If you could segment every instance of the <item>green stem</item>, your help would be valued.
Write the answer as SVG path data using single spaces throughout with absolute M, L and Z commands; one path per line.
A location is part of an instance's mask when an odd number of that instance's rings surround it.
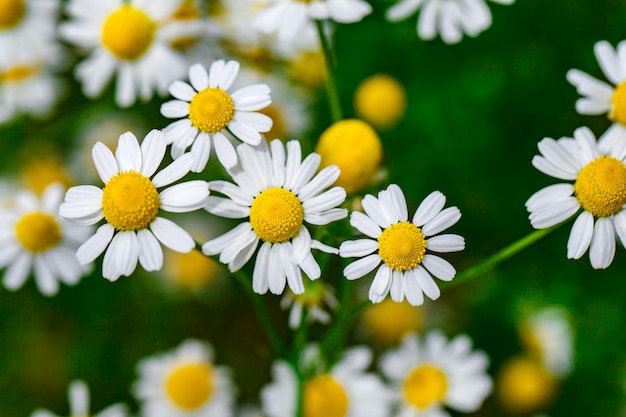
M 343 119 L 340 100 L 337 88 L 335 74 L 335 60 L 331 45 L 325 31 L 325 27 L 326 21 L 315 20 L 315 22 L 325 59 L 327 73 L 326 78 L 326 87 L 328 98 L 330 111 L 333 122 L 337 122 Z
M 480 275 L 496 266 L 532 244 L 548 234 L 560 226 L 560 224 L 544 229 L 539 229 L 532 232 L 526 236 L 500 250 L 477 264 L 466 269 L 457 274 L 453 281 L 442 283 L 442 289 L 447 289 L 472 279 Z

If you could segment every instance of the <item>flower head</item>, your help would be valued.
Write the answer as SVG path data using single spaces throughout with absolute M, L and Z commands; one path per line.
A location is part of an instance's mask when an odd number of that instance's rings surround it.
M 403 86 L 394 78 L 385 74 L 376 74 L 362 81 L 355 92 L 354 101 L 354 105 L 357 115 L 378 128 L 385 129 L 393 127 L 403 116 L 406 108 L 406 94 Z
M 545 138 L 537 144 L 541 155 L 534 156 L 532 164 L 543 173 L 567 182 L 552 185 L 544 188 L 532 195 L 526 203 L 532 227 L 539 229 L 547 228 L 567 220 L 580 212 L 572 228 L 567 245 L 567 258 L 580 259 L 589 248 L 592 267 L 599 269 L 609 267 L 615 255 L 615 234 L 626 244 L 626 212 L 624 208 L 626 201 L 626 147 L 620 142 L 597 140 L 589 128 L 579 128 L 574 133 L 574 138 L 562 138 L 558 140 Z
M 172 351 L 152 356 L 141 360 L 136 367 L 140 378 L 135 382 L 133 389 L 135 395 L 141 402 L 141 415 L 147 417 L 191 417 L 212 416 L 229 417 L 233 415 L 234 391 L 229 370 L 222 366 L 215 366 L 213 359 L 213 349 L 209 344 L 193 339 L 189 339 L 184 341 Z
M 90 394 L 89 389 L 85 382 L 81 380 L 75 380 L 68 386 L 68 394 L 70 410 L 69 417 L 81 417 L 85 416 L 104 417 L 124 417 L 128 414 L 126 405 L 121 403 L 117 403 L 107 407 L 101 411 L 95 414 L 90 412 Z M 55 414 L 45 409 L 37 409 L 31 415 L 31 417 L 59 417 Z
M 501 405 L 507 410 L 516 414 L 526 414 L 547 409 L 557 393 L 558 379 L 545 368 L 540 360 L 526 355 L 520 355 L 512 358 L 505 362 L 498 372 L 496 379 L 496 394 Z
M 275 294 L 281 294 L 287 282 L 293 293 L 300 294 L 304 291 L 302 271 L 313 281 L 321 276 L 321 270 L 311 253 L 312 247 L 336 254 L 337 250 L 314 240 L 305 224 L 324 225 L 346 217 L 347 210 L 335 207 L 345 201 L 346 193 L 340 186 L 325 190 L 338 178 L 339 170 L 336 166 L 327 167 L 315 174 L 320 164 L 320 156 L 312 152 L 302 162 L 300 144 L 296 141 L 289 141 L 285 146 L 280 140 L 274 140 L 268 145 L 263 141 L 257 148 L 244 143 L 236 147 L 239 159 L 238 165 L 228 171 L 236 184 L 223 181 L 211 181 L 210 186 L 212 191 L 224 194 L 227 198 L 211 196 L 205 208 L 209 212 L 223 217 L 247 219 L 229 232 L 204 244 L 203 252 L 208 255 L 220 254 L 219 261 L 229 265 L 230 271 L 237 271 L 251 258 L 260 244 L 253 273 L 253 290 L 263 295 L 268 289 Z
M 324 309 L 325 304 L 332 310 L 336 310 L 338 303 L 331 286 L 321 281 L 304 281 L 304 285 L 305 291 L 301 294 L 295 294 L 291 291 L 287 291 L 284 295 L 280 305 L 284 309 L 290 308 L 288 322 L 290 328 L 297 329 L 301 324 L 304 316 L 308 322 L 319 322 L 325 324 L 329 323 L 331 319 L 330 313 Z
M 473 412 L 479 409 L 483 401 L 491 393 L 492 381 L 486 371 L 488 364 L 488 357 L 481 351 L 472 351 L 472 341 L 465 335 L 459 335 L 449 341 L 443 334 L 437 331 L 430 331 L 422 341 L 414 334 L 407 335 L 399 347 L 385 352 L 381 359 L 381 371 L 391 381 L 399 396 L 400 416 L 433 416 L 450 417 L 443 407 L 448 407 L 466 413 Z
M 220 60 L 213 63 L 208 73 L 200 63 L 190 67 L 189 74 L 191 85 L 181 81 L 176 81 L 170 85 L 169 91 L 176 99 L 162 104 L 161 113 L 168 118 L 184 118 L 169 125 L 165 130 L 172 144 L 172 156 L 176 158 L 183 154 L 186 148 L 191 146 L 191 152 L 197 159 L 191 171 L 198 172 L 203 170 L 209 158 L 212 139 L 219 160 L 227 168 L 233 168 L 237 162 L 237 155 L 227 136 L 233 135 L 246 143 L 257 146 L 263 138 L 260 132 L 269 132 L 273 121 L 267 116 L 257 112 L 271 103 L 269 86 L 262 84 L 255 84 L 230 92 L 239 70 L 239 63 L 235 61 L 226 62 Z
M 408 221 L 407 205 L 401 189 L 393 183 L 386 190 L 379 192 L 378 198 L 367 194 L 362 201 L 365 213 L 352 212 L 349 223 L 369 238 L 343 242 L 340 247 L 340 257 L 361 257 L 344 268 L 344 275 L 350 280 L 359 278 L 367 274 L 380 265 L 370 288 L 369 297 L 373 303 L 381 302 L 389 292 L 393 300 L 400 303 L 405 296 L 411 305 L 420 305 L 424 302 L 423 293 L 433 300 L 439 298 L 440 290 L 430 274 L 442 280 L 451 281 L 457 272 L 451 264 L 432 252 L 451 252 L 463 250 L 465 245 L 463 237 L 453 234 L 435 235 L 455 224 L 462 217 L 458 207 L 443 208 L 445 204 L 445 196 L 436 190 L 423 201 L 414 214 L 412 221 Z
M 93 261 L 106 249 L 103 264 L 103 276 L 111 281 L 132 274 L 138 261 L 148 272 L 162 269 L 163 255 L 159 242 L 173 250 L 185 253 L 191 251 L 195 244 L 191 236 L 171 220 L 159 216 L 159 211 L 186 212 L 201 208 L 207 201 L 209 190 L 206 181 L 195 180 L 177 184 L 160 191 L 156 190 L 179 180 L 189 172 L 194 160 L 193 155 L 187 154 L 156 173 L 166 151 L 166 137 L 161 131 L 153 130 L 146 137 L 140 146 L 135 136 L 130 131 L 121 135 L 115 155 L 101 142 L 96 143 L 92 152 L 95 166 L 101 179 L 105 185 L 103 189 L 90 185 L 71 187 L 66 194 L 65 201 L 59 208 L 59 213 L 73 223 L 80 225 L 93 225 L 104 219 L 105 223 L 99 227 L 96 233 L 79 248 L 76 254 L 81 265 Z

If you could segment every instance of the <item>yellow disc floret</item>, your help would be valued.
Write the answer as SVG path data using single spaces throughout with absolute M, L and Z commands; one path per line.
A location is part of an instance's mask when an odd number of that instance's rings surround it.
M 11 67 L 3 71 L 0 71 L 0 83 L 18 83 L 32 77 L 37 74 L 41 71 L 41 66 L 40 64 L 25 66 L 27 65 L 19 65 Z
M 382 157 L 382 146 L 378 136 L 371 126 L 361 120 L 350 119 L 337 122 L 324 131 L 320 138 L 315 150 L 321 157 L 321 167 L 332 165 L 338 166 L 341 172 L 336 184 L 345 188 L 346 192 L 351 193 L 362 189 L 372 181 L 378 170 Z
M 60 161 L 56 159 L 44 157 L 40 159 L 34 159 L 27 163 L 22 170 L 21 175 L 23 181 L 27 188 L 32 190 L 40 196 L 48 186 L 53 183 L 62 183 L 66 189 L 73 185 L 73 181 L 70 174 Z
M 52 215 L 42 212 L 31 212 L 19 219 L 15 226 L 15 233 L 18 241 L 26 251 L 33 253 L 40 253 L 48 250 L 58 245 L 62 238 L 62 233 L 61 228 L 58 222 Z
M 157 25 L 148 15 L 141 10 L 127 4 L 125 4 L 108 15 L 105 20 L 102 29 L 102 44 L 114 55 L 118 58 L 124 60 L 135 60 L 142 56 L 149 48 L 153 41 Z
M 496 382 L 496 391 L 501 404 L 508 410 L 517 414 L 526 414 L 545 409 L 554 397 L 556 386 L 556 380 L 538 361 L 525 357 L 520 356 L 511 359 L 504 364 L 499 373 Z
M 196 249 L 188 253 L 181 253 L 173 251 L 167 251 L 164 266 L 167 273 L 167 277 L 175 284 L 183 288 L 190 289 L 195 289 L 206 285 L 214 280 L 219 272 L 219 266 L 216 261 L 206 256 Z
M 420 228 L 409 222 L 399 222 L 385 229 L 380 236 L 378 240 L 378 247 L 379 255 L 385 264 L 393 270 L 404 271 L 412 269 L 421 263 L 426 251 L 426 240 Z
M 14 27 L 18 25 L 22 20 L 26 12 L 26 5 L 24 0 L 0 0 L 0 30 L 6 30 Z
M 193 126 L 204 132 L 216 133 L 225 128 L 234 117 L 235 109 L 233 101 L 229 94 L 220 88 L 206 88 L 195 95 L 192 99 L 189 105 L 189 118 Z
M 269 131 L 264 133 L 264 137 L 269 141 L 275 139 L 286 139 L 288 134 L 284 116 L 282 110 L 273 103 L 268 106 L 264 108 L 259 110 L 258 112 L 266 115 L 272 119 L 272 126 Z
M 422 327 L 424 319 L 424 305 L 420 308 L 410 305 L 407 301 L 396 302 L 388 298 L 379 303 L 370 304 L 364 312 L 362 316 L 363 324 L 368 335 L 377 343 L 384 346 L 398 344 L 407 333 L 419 330 Z
M 329 374 L 322 374 L 306 381 L 303 392 L 303 417 L 343 417 L 347 415 L 349 404 L 348 397 L 343 387 Z
M 613 95 L 611 99 L 611 107 L 608 116 L 611 121 L 617 122 L 623 125 L 626 125 L 626 82 L 621 82 L 615 89 Z
M 597 217 L 608 217 L 619 212 L 626 203 L 626 164 L 614 157 L 603 155 L 588 163 L 584 168 L 580 170 L 574 185 L 575 195 L 583 208 L 592 214 Z
M 207 363 L 190 363 L 178 367 L 169 374 L 165 382 L 165 389 L 169 400 L 173 402 L 176 406 L 188 411 L 196 410 L 205 404 L 211 397 L 214 391 L 213 370 L 211 366 Z
M 411 371 L 403 382 L 403 390 L 406 401 L 419 409 L 425 409 L 436 403 L 440 403 L 445 397 L 448 390 L 448 384 L 446 376 L 442 370 L 435 366 L 430 364 L 422 364 Z
M 117 174 L 110 179 L 103 190 L 102 201 L 103 211 L 106 221 L 118 230 L 125 231 L 145 229 L 157 216 L 160 203 L 159 195 L 151 180 L 136 171 L 128 171 Z
M 384 74 L 379 74 L 370 77 L 363 81 L 357 89 L 354 99 L 354 105 L 357 115 L 378 128 L 389 128 L 396 124 L 404 114 L 406 107 L 406 96 L 403 86 L 394 78 Z
M 276 243 L 284 242 L 296 236 L 303 222 L 304 217 L 304 213 L 301 202 L 295 194 L 290 191 L 280 187 L 275 187 L 266 189 L 255 197 L 250 208 L 250 222 L 253 229 L 260 239 L 267 242 Z

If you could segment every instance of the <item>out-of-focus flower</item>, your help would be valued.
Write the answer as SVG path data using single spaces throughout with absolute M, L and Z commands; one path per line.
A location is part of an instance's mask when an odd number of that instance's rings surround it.
M 172 47 L 172 42 L 182 36 L 190 36 L 189 28 L 196 29 L 189 25 L 174 25 L 172 18 L 175 12 L 181 7 L 183 0 L 167 0 L 147 2 L 136 0 L 125 2 L 121 0 L 104 0 L 95 3 L 91 0 L 71 0 L 64 9 L 71 19 L 60 25 L 59 31 L 62 38 L 68 42 L 89 53 L 89 57 L 75 67 L 75 75 L 81 83 L 84 94 L 91 98 L 98 96 L 113 77 L 116 76 L 116 103 L 122 107 L 132 106 L 138 97 L 145 102 L 151 98 L 155 90 L 161 95 L 165 94 L 170 83 L 183 75 L 187 65 L 183 55 Z
M 500 369 L 496 378 L 496 395 L 500 403 L 507 411 L 519 414 L 526 414 L 545 410 L 554 398 L 557 390 L 557 379 L 537 359 L 522 355 L 514 357 L 505 362 Z
M 141 403 L 141 416 L 148 417 L 230 417 L 234 414 L 234 397 L 235 391 L 229 369 L 223 366 L 215 366 L 213 356 L 213 348 L 207 343 L 192 339 L 187 339 L 171 351 L 142 359 L 137 366 L 139 378 L 133 386 L 133 393 Z
M 399 400 L 399 408 L 398 416 L 432 416 L 449 417 L 446 407 L 465 413 L 473 412 L 479 409 L 483 401 L 491 393 L 492 381 L 486 371 L 489 363 L 487 355 L 480 351 L 472 351 L 472 341 L 465 335 L 460 335 L 448 341 L 444 335 L 438 331 L 430 331 L 421 342 L 415 334 L 407 335 L 399 347 L 385 352 L 381 359 L 381 371 L 392 383 L 396 390 Z
M 219 264 L 214 260 L 206 256 L 199 251 L 193 249 L 187 253 L 180 253 L 175 251 L 165 250 L 164 266 L 163 270 L 168 280 L 177 287 L 194 291 L 200 290 L 216 279 L 220 269 Z
M 380 265 L 370 288 L 369 297 L 372 302 L 379 303 L 390 293 L 393 301 L 400 302 L 405 298 L 412 305 L 421 305 L 424 301 L 423 293 L 435 301 L 440 295 L 440 291 L 432 276 L 445 281 L 451 281 L 456 273 L 455 268 L 447 261 L 432 252 L 453 252 L 463 250 L 465 246 L 463 237 L 453 234 L 437 235 L 456 223 L 462 217 L 458 207 L 443 208 L 445 204 L 445 196 L 437 191 L 430 194 L 419 206 L 410 222 L 405 198 L 400 188 L 394 184 L 379 193 L 378 198 L 367 194 L 361 202 L 366 214 L 359 212 L 352 212 L 349 223 L 369 238 L 343 242 L 340 247 L 340 257 L 360 257 L 344 269 L 344 276 L 349 280 L 357 279 L 367 274 Z
M 381 129 L 388 129 L 396 125 L 405 113 L 406 107 L 406 94 L 402 85 L 394 78 L 386 74 L 377 74 L 364 79 L 356 90 L 354 98 L 354 107 L 357 115 L 375 127 Z
M 615 49 L 606 41 L 599 41 L 594 46 L 595 56 L 606 78 L 611 84 L 599 80 L 577 69 L 570 69 L 567 74 L 567 80 L 577 88 L 578 93 L 583 96 L 576 101 L 576 109 L 578 113 L 588 115 L 606 114 L 613 124 L 603 136 L 603 141 L 618 142 L 626 140 L 626 41 L 621 42 Z
M 125 417 L 128 413 L 126 405 L 121 403 L 117 403 L 107 407 L 101 411 L 95 414 L 90 412 L 90 395 L 88 386 L 83 380 L 75 380 L 68 386 L 69 412 L 69 416 L 76 417 L 84 416 L 105 417 Z M 43 409 L 37 409 L 31 415 L 31 417 L 59 417 L 50 411 Z
M 415 13 L 418 9 L 422 9 L 419 16 L 417 27 L 418 36 L 422 39 L 427 40 L 434 39 L 438 33 L 445 43 L 451 44 L 460 42 L 464 33 L 473 37 L 490 27 L 492 22 L 491 12 L 485 0 L 400 0 L 397 4 L 390 8 L 386 14 L 388 20 L 393 21 L 401 20 Z M 490 0 L 497 3 L 507 5 L 513 4 L 515 0 Z
M 183 118 L 172 123 L 164 129 L 172 146 L 171 151 L 173 159 L 181 156 L 190 145 L 196 161 L 191 171 L 201 172 L 208 162 L 212 140 L 219 160 L 226 168 L 233 168 L 237 162 L 237 154 L 227 135 L 232 135 L 246 143 L 257 146 L 263 139 L 261 132 L 268 132 L 273 124 L 271 118 L 257 111 L 271 104 L 270 89 L 266 84 L 254 84 L 229 92 L 239 70 L 239 63 L 235 61 L 227 62 L 220 60 L 213 63 L 208 73 L 202 65 L 196 64 L 190 67 L 189 74 L 191 85 L 181 81 L 176 81 L 169 87 L 170 93 L 176 98 L 161 105 L 161 113 L 167 118 Z
M 200 208 L 206 203 L 209 193 L 208 185 L 205 181 L 197 180 L 179 183 L 158 192 L 157 188 L 165 187 L 179 180 L 188 173 L 194 161 L 193 155 L 188 154 L 179 158 L 157 173 L 166 151 L 166 136 L 158 130 L 152 130 L 140 146 L 136 137 L 130 132 L 121 134 L 115 156 L 107 146 L 99 142 L 93 148 L 93 159 L 101 179 L 105 185 L 103 189 L 90 185 L 75 186 L 69 189 L 59 209 L 61 215 L 77 225 L 94 225 L 104 218 L 105 222 L 77 251 L 76 256 L 81 264 L 90 263 L 106 250 L 103 262 L 103 276 L 111 281 L 134 273 L 138 260 L 147 272 L 160 270 L 163 263 L 163 253 L 159 242 L 169 248 L 184 253 L 190 251 L 196 245 L 189 233 L 172 221 L 159 216 L 159 209 L 176 213 L 192 211 Z
M 574 222 L 567 245 L 567 258 L 580 259 L 589 248 L 591 266 L 597 269 L 607 268 L 615 256 L 616 234 L 622 243 L 626 243 L 626 211 L 623 207 L 626 203 L 626 146 L 620 141 L 598 141 L 588 128 L 579 128 L 574 133 L 574 138 L 562 138 L 558 140 L 545 138 L 537 144 L 541 154 L 534 157 L 531 163 L 540 171 L 553 177 L 570 182 L 551 185 L 540 190 L 531 196 L 526 203 L 526 207 L 530 213 L 529 218 L 533 227 L 537 229 L 547 228 L 562 222 L 572 217 L 582 209 Z
M 321 155 L 321 166 L 327 166 L 334 165 L 338 166 L 341 172 L 336 184 L 345 188 L 349 194 L 358 191 L 368 186 L 377 174 L 382 157 L 382 145 L 376 132 L 366 123 L 357 119 L 349 119 L 336 122 L 323 132 L 314 150 Z
M 288 72 L 291 78 L 308 86 L 314 88 L 318 88 L 323 85 L 326 75 L 326 66 L 323 53 L 318 50 L 307 50 L 292 55 L 288 60 Z
M 332 287 L 325 283 L 320 281 L 304 281 L 304 285 L 305 291 L 301 294 L 295 294 L 291 291 L 287 291 L 280 302 L 283 309 L 290 309 L 288 321 L 290 328 L 295 329 L 301 326 L 303 315 L 308 322 L 319 322 L 325 324 L 329 323 L 331 319 L 330 313 L 323 308 L 326 304 L 332 311 L 337 309 L 338 303 Z
M 253 291 L 263 295 L 268 289 L 274 294 L 282 294 L 286 283 L 295 294 L 301 294 L 304 290 L 302 271 L 313 281 L 321 276 L 320 267 L 311 253 L 311 249 L 319 249 L 329 253 L 337 253 L 337 250 L 313 239 L 304 223 L 322 226 L 346 217 L 348 211 L 336 207 L 345 200 L 346 192 L 341 186 L 327 189 L 339 175 L 338 167 L 326 167 L 316 175 L 320 162 L 319 154 L 312 153 L 302 161 L 300 143 L 294 140 L 284 145 L 280 140 L 274 140 L 268 145 L 264 140 L 257 148 L 244 143 L 237 147 L 239 163 L 228 172 L 236 184 L 224 181 L 213 181 L 209 183 L 211 190 L 223 194 L 228 198 L 210 196 L 205 210 L 220 217 L 248 219 L 230 231 L 215 239 L 210 240 L 203 245 L 203 252 L 208 255 L 220 254 L 219 261 L 228 265 L 231 272 L 239 270 L 252 257 L 261 242 L 253 273 Z
M 317 346 L 309 346 L 302 355 L 303 368 L 310 370 L 304 382 L 302 403 L 304 417 L 382 417 L 390 414 L 391 396 L 389 391 L 375 374 L 365 372 L 372 361 L 372 352 L 367 347 L 355 347 L 345 351 L 340 360 L 329 369 L 325 369 L 319 361 Z M 272 368 L 273 382 L 262 388 L 261 393 L 262 410 L 269 417 L 293 417 L 295 409 L 298 379 L 290 365 L 282 361 L 276 361 Z
M 316 0 L 304 2 L 296 0 L 269 0 L 254 16 L 252 24 L 263 33 L 277 33 L 278 41 L 287 42 L 297 37 L 303 32 L 310 31 L 312 26 L 312 19 L 321 20 L 329 19 L 341 23 L 353 23 L 361 20 L 373 11 L 371 7 L 365 0 Z
M 7 207 L 0 207 L 0 268 L 7 267 L 2 284 L 9 290 L 16 290 L 22 287 L 32 270 L 39 291 L 46 296 L 55 296 L 59 289 L 59 281 L 71 286 L 77 283 L 85 271 L 79 264 L 75 255 L 76 249 L 88 239 L 92 229 L 75 226 L 68 223 L 58 215 L 58 209 L 63 197 L 64 189 L 61 184 L 52 184 L 45 190 L 40 198 L 30 191 L 23 190 L 13 199 L 13 203 Z
M 386 299 L 377 304 L 370 304 L 361 316 L 361 320 L 364 331 L 368 337 L 378 344 L 385 346 L 398 344 L 408 333 L 420 331 L 423 326 L 425 311 L 425 305 L 419 308 L 411 305 L 406 301 L 400 302 L 396 302 L 390 299 Z

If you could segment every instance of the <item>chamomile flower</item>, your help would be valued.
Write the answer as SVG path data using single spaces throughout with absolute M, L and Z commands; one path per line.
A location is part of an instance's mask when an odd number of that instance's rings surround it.
M 546 410 L 557 396 L 559 379 L 543 366 L 542 361 L 528 355 L 519 355 L 511 358 L 502 365 L 497 374 L 495 391 L 499 402 L 508 412 L 527 415 L 531 413 Z
M 540 190 L 531 196 L 526 203 L 531 225 L 537 229 L 547 228 L 562 222 L 580 213 L 573 224 L 567 245 L 567 258 L 580 259 L 589 248 L 591 266 L 597 269 L 607 268 L 614 259 L 616 234 L 622 243 L 626 243 L 626 212 L 624 208 L 626 201 L 626 147 L 622 141 L 607 141 L 602 138 L 597 142 L 592 132 L 587 128 L 579 128 L 574 133 L 574 138 L 562 138 L 558 140 L 545 138 L 537 144 L 541 154 L 533 157 L 532 164 L 541 172 L 566 182 L 551 185 Z
M 59 184 L 52 184 L 45 189 L 40 198 L 32 192 L 24 190 L 17 194 L 10 205 L 0 208 L 0 268 L 7 267 L 3 280 L 4 286 L 10 290 L 16 290 L 22 287 L 28 276 L 32 272 L 39 291 L 46 296 L 53 296 L 59 291 L 59 281 L 69 285 L 75 285 L 86 270 L 79 265 L 75 255 L 76 249 L 87 240 L 93 230 L 72 225 L 60 218 L 57 212 L 63 198 L 64 188 Z
M 234 388 L 232 383 L 229 369 L 222 366 L 216 366 L 213 359 L 213 348 L 207 343 L 192 339 L 187 339 L 171 351 L 149 357 L 141 360 L 137 367 L 139 378 L 135 383 L 133 389 L 135 395 L 141 403 L 141 415 L 145 417 L 229 417 L 233 415 L 234 399 Z
M 330 323 L 331 318 L 331 314 L 323 307 L 327 306 L 330 310 L 336 310 L 338 306 L 338 302 L 334 294 L 333 288 L 327 284 L 321 281 L 304 281 L 305 291 L 301 294 L 295 294 L 291 291 L 287 291 L 284 295 L 280 304 L 282 309 L 289 309 L 288 323 L 290 328 L 297 329 L 301 324 L 304 317 L 307 322 L 318 322 L 324 324 Z
M 491 26 L 492 20 L 491 12 L 485 0 L 401 0 L 387 11 L 386 16 L 389 21 L 399 21 L 413 14 L 421 7 L 417 28 L 418 35 L 421 39 L 428 40 L 434 39 L 438 33 L 446 44 L 452 44 L 460 42 L 464 33 L 472 37 L 476 36 Z M 490 0 L 497 3 L 507 5 L 513 4 L 515 0 Z
M 491 393 L 492 381 L 486 371 L 488 366 L 488 357 L 481 351 L 472 351 L 472 341 L 465 335 L 457 336 L 449 341 L 440 331 L 430 331 L 421 342 L 415 334 L 410 334 L 405 337 L 399 347 L 385 352 L 381 358 L 380 365 L 383 375 L 389 379 L 397 392 L 399 400 L 399 411 L 396 416 L 409 417 L 426 416 L 449 417 L 446 407 L 465 413 L 473 412 L 479 409 L 483 401 Z
M 329 369 L 324 369 L 319 359 L 317 346 L 309 346 L 302 355 L 302 367 L 310 369 L 304 383 L 302 401 L 303 415 L 309 417 L 381 417 L 390 415 L 391 395 L 377 375 L 366 372 L 372 360 L 372 353 L 367 347 L 355 347 L 345 351 L 339 361 Z M 262 410 L 269 417 L 291 417 L 295 415 L 297 386 L 298 380 L 290 365 L 278 360 L 272 367 L 273 381 L 261 389 Z
M 435 235 L 455 224 L 462 217 L 458 207 L 444 208 L 446 197 L 438 191 L 433 192 L 422 202 L 409 223 L 406 201 L 401 189 L 393 183 L 385 190 L 379 192 L 378 198 L 368 194 L 361 200 L 365 213 L 353 212 L 350 218 L 351 225 L 370 238 L 342 242 L 339 252 L 341 257 L 361 257 L 344 268 L 344 275 L 351 280 L 364 276 L 380 265 L 370 288 L 369 295 L 370 300 L 375 303 L 381 302 L 390 292 L 393 301 L 400 302 L 406 297 L 411 305 L 421 305 L 424 301 L 423 293 L 435 301 L 440 295 L 440 291 L 431 274 L 440 280 L 449 281 L 454 278 L 457 270 L 448 262 L 432 252 L 453 252 L 463 250 L 465 245 L 463 237 L 453 234 Z
M 239 63 L 235 61 L 226 62 L 220 59 L 212 64 L 208 73 L 200 63 L 189 67 L 189 77 L 191 85 L 181 81 L 175 81 L 170 86 L 169 91 L 177 99 L 164 103 L 161 107 L 161 113 L 167 118 L 184 118 L 170 124 L 164 130 L 172 143 L 172 157 L 177 158 L 191 145 L 191 152 L 197 159 L 191 171 L 198 172 L 203 170 L 209 158 L 212 140 L 218 159 L 227 168 L 233 168 L 237 162 L 236 152 L 227 135 L 231 134 L 247 144 L 258 145 L 264 137 L 259 133 L 269 131 L 273 121 L 267 116 L 257 112 L 271 103 L 269 86 L 262 84 L 255 84 L 229 92 L 239 72 Z
M 191 236 L 173 221 L 159 216 L 159 209 L 175 213 L 188 212 L 201 208 L 207 201 L 209 190 L 206 182 L 198 180 L 184 182 L 169 187 L 159 192 L 157 188 L 165 187 L 180 179 L 188 173 L 195 157 L 189 154 L 181 157 L 155 174 L 165 154 L 167 140 L 162 132 L 153 129 L 146 137 L 140 146 L 135 136 L 129 132 L 120 135 L 115 155 L 101 142 L 96 143 L 92 152 L 94 163 L 101 179 L 105 185 L 103 189 L 90 185 L 74 186 L 67 191 L 64 202 L 58 210 L 61 215 L 77 225 L 93 225 L 105 218 L 105 223 L 99 227 L 95 234 L 78 249 L 76 256 L 81 264 L 90 263 L 106 250 L 103 262 L 103 276 L 111 281 L 133 273 L 138 262 L 148 271 L 160 270 L 163 263 L 163 252 L 158 242 L 173 250 L 185 253 L 191 251 L 195 244 Z
M 396 125 L 405 113 L 407 102 L 405 89 L 399 81 L 387 74 L 376 74 L 367 78 L 360 83 L 354 95 L 354 108 L 358 116 L 380 129 L 389 129 Z
M 567 80 L 577 88 L 578 93 L 584 96 L 576 101 L 576 109 L 578 113 L 588 115 L 606 114 L 609 119 L 614 122 L 605 135 L 603 135 L 604 140 L 615 141 L 626 141 L 626 41 L 620 42 L 615 50 L 607 41 L 599 41 L 594 46 L 595 56 L 605 76 L 609 83 L 597 79 L 577 69 L 570 69 L 567 74 Z
M 371 5 L 363 0 L 314 0 L 310 1 L 288 0 L 269 0 L 257 13 L 253 19 L 253 26 L 265 34 L 277 33 L 279 42 L 288 42 L 304 34 L 316 31 L 311 19 L 320 20 L 333 20 L 339 23 L 353 23 L 361 20 L 373 11 Z
M 141 1 L 105 0 L 96 2 L 89 0 L 71 0 L 65 7 L 70 20 L 60 25 L 59 31 L 62 38 L 68 42 L 90 53 L 88 58 L 76 66 L 75 75 L 81 83 L 84 94 L 91 98 L 98 96 L 114 76 L 116 77 L 116 103 L 123 108 L 134 104 L 138 96 L 145 102 L 152 97 L 155 90 L 161 95 L 165 94 L 170 83 L 184 74 L 186 63 L 184 57 L 172 47 L 172 42 L 181 36 L 190 35 L 184 29 L 186 25 L 168 26 L 174 23 L 172 17 L 184 0 Z
M 319 154 L 311 153 L 302 162 L 300 143 L 294 140 L 284 145 L 280 140 L 274 140 L 268 145 L 264 140 L 257 148 L 244 143 L 237 147 L 239 164 L 228 171 L 236 184 L 224 181 L 210 181 L 210 190 L 223 194 L 228 198 L 210 196 L 205 209 L 211 213 L 222 217 L 248 219 L 225 234 L 204 244 L 203 251 L 207 256 L 220 254 L 219 261 L 229 265 L 230 272 L 239 270 L 253 255 L 260 244 L 253 272 L 253 291 L 263 295 L 268 289 L 274 294 L 282 294 L 286 283 L 295 294 L 301 294 L 304 290 L 302 271 L 313 281 L 321 276 L 321 270 L 311 252 L 313 248 L 336 254 L 337 250 L 313 239 L 304 223 L 322 226 L 346 217 L 348 211 L 336 207 L 345 200 L 346 192 L 342 187 L 336 187 L 326 190 L 338 177 L 340 171 L 336 166 L 327 167 L 316 173 L 320 164 Z
M 87 416 L 100 417 L 124 417 L 128 414 L 126 405 L 119 403 L 114 404 L 107 407 L 101 411 L 95 414 L 90 412 L 90 393 L 87 384 L 81 380 L 75 380 L 69 385 L 68 390 L 69 405 L 70 409 L 69 413 L 69 417 L 83 417 Z M 59 416 L 45 409 L 38 409 L 31 414 L 31 417 L 57 417 Z

